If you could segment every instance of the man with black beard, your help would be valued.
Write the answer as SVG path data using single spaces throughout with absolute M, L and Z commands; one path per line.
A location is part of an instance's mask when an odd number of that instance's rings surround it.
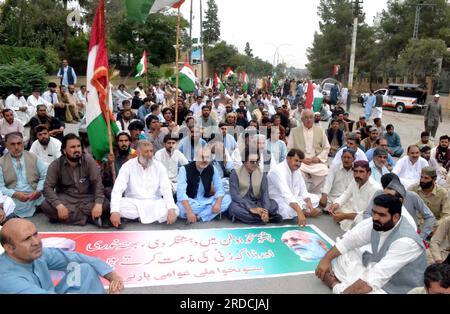
M 61 143 L 57 138 L 51 137 L 47 125 L 40 125 L 35 128 L 35 132 L 38 139 L 31 144 L 30 152 L 33 153 L 47 165 L 47 166 L 51 164 L 54 160 L 58 159 L 61 155 Z
M 396 196 L 383 194 L 378 196 L 374 200 L 374 205 L 372 212 L 373 217 L 365 220 L 346 233 L 326 255 L 321 261 L 316 269 L 316 276 L 326 283 L 335 293 L 354 294 L 379 293 L 405 294 L 411 289 L 421 285 L 423 281 L 423 274 L 427 266 L 426 250 L 422 240 L 408 221 L 402 217 L 402 201 Z M 361 254 L 361 248 L 369 244 L 372 252 L 365 251 Z
M 422 169 L 421 176 L 419 184 L 416 184 L 410 187 L 409 190 L 417 193 L 420 197 L 430 209 L 433 213 L 435 217 L 438 224 L 444 218 L 450 216 L 450 203 L 449 199 L 448 192 L 445 188 L 440 187 L 436 184 L 437 174 L 436 170 L 431 167 L 426 167 Z
M 450 169 L 450 150 L 449 145 L 450 141 L 450 137 L 446 135 L 445 135 L 440 138 L 438 146 L 432 149 L 431 154 L 431 159 L 434 159 L 438 166 L 444 168 L 447 173 Z
M 44 194 L 46 199 L 41 206 L 44 213 L 49 219 L 51 223 L 60 222 L 66 224 L 85 226 L 88 222 L 96 225 L 102 228 L 109 220 L 109 202 L 104 195 L 104 189 L 100 172 L 94 159 L 88 155 L 83 154 L 81 140 L 77 135 L 71 133 L 66 135 L 63 139 L 62 144 L 62 156 L 50 164 L 47 177 L 44 186 Z
M 115 176 L 117 177 L 120 169 L 124 163 L 133 158 L 137 157 L 137 151 L 131 147 L 131 137 L 127 132 L 122 132 L 116 135 L 116 142 L 117 148 L 114 154 L 108 154 L 107 158 L 104 159 L 102 163 L 102 181 L 104 186 L 105 192 L 105 196 L 110 200 L 111 193 L 114 183 L 112 172 L 112 167 L 114 164 L 115 170 Z

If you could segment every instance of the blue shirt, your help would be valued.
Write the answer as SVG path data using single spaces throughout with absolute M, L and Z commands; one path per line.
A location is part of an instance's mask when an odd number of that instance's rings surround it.
M 223 186 L 220 175 L 215 167 L 213 167 L 214 173 L 212 180 L 213 185 L 215 190 L 215 195 L 208 198 L 204 196 L 205 190 L 202 181 L 200 180 L 196 198 L 197 202 L 207 204 L 211 203 L 219 197 L 223 197 L 225 194 Z M 186 192 L 187 190 L 187 183 L 186 168 L 182 166 L 179 170 L 177 190 L 177 201 L 180 202 L 187 200 L 190 200 Z
M 69 68 L 71 69 L 73 78 L 73 85 L 76 85 L 77 81 L 77 77 L 75 72 L 73 68 L 68 66 L 68 67 L 63 68 L 63 73 L 61 73 L 61 69 L 58 70 L 57 76 L 60 77 L 62 76 L 62 85 L 66 86 L 67 87 L 69 86 L 68 77 L 68 76 L 67 72 Z
M 366 107 L 371 108 L 375 107 L 376 101 L 376 96 L 374 95 L 368 95 L 365 100 L 365 106 L 368 106 Z
M 402 147 L 400 138 L 398 134 L 394 132 L 391 136 L 387 131 L 384 135 L 384 138 L 387 140 L 389 149 L 390 148 L 397 148 Z
M 56 293 L 51 277 L 50 272 L 52 270 L 62 271 L 66 272 L 69 263 L 73 262 L 78 263 L 86 263 L 93 267 L 98 274 L 103 277 L 112 271 L 111 267 L 99 259 L 78 253 L 74 252 L 64 252 L 63 250 L 54 248 L 43 248 L 42 256 L 29 264 L 20 263 L 12 259 L 4 252 L 0 257 L 0 293 L 19 294 L 51 294 Z
M 3 173 L 3 169 L 0 168 L 0 189 L 3 194 L 12 198 L 13 194 L 16 192 L 21 192 L 30 193 L 35 192 L 33 188 L 28 182 L 26 174 L 26 169 L 24 156 L 22 155 L 20 162 L 21 166 L 19 167 L 16 159 L 12 157 L 12 163 L 16 174 L 17 180 L 16 187 L 13 189 L 9 189 L 5 186 L 5 182 Z M 17 199 L 13 198 L 15 205 L 15 214 L 20 217 L 24 218 L 33 216 L 37 206 L 41 205 L 44 200 L 44 196 L 42 194 L 38 199 L 33 201 L 23 202 Z M 39 174 L 39 180 L 37 186 L 36 191 L 42 192 L 47 173 L 48 166 L 41 160 L 37 158 L 37 170 Z
M 375 149 L 376 148 L 373 148 L 365 152 L 367 158 L 369 162 L 373 160 L 373 156 Z M 393 157 L 389 154 L 388 153 L 388 157 L 387 161 L 390 166 L 394 167 L 396 163 Z
M 137 115 L 138 119 L 139 119 L 145 123 L 145 117 L 149 114 L 151 113 L 150 107 L 145 107 L 145 105 L 143 105 L 139 107 Z

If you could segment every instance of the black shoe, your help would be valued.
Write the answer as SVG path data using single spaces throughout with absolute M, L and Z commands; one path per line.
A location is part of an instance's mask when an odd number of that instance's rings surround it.
M 279 214 L 274 214 L 270 216 L 269 217 L 269 222 L 272 223 L 276 223 L 274 224 L 280 223 L 284 220 L 283 219 L 281 215 Z

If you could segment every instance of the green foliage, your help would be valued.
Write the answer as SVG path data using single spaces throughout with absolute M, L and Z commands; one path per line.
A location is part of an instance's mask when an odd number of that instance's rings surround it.
M 218 9 L 217 5 L 214 0 L 208 0 L 207 4 L 208 8 L 205 12 L 205 21 L 203 21 L 203 41 L 204 45 L 209 46 L 207 45 L 213 44 L 219 41 L 221 32 L 220 31 L 220 22 L 218 18 Z
M 247 42 L 245 48 L 244 53 L 245 51 L 245 54 L 249 57 L 253 57 L 252 48 L 251 50 L 249 42 Z
M 422 39 L 420 40 L 412 39 L 407 46 L 402 52 L 399 58 L 399 62 L 401 69 L 405 75 L 418 77 L 423 79 L 427 76 L 435 76 L 438 74 L 440 62 L 445 55 L 448 55 L 446 43 L 442 40 L 436 39 Z
M 38 87 L 42 92 L 46 89 L 48 82 L 44 66 L 34 63 L 35 62 L 18 59 L 9 64 L 0 65 L 0 97 L 7 97 L 11 92 L 14 87 L 19 87 L 23 89 L 25 95 L 31 94 L 33 88 Z
M 145 78 L 147 81 L 147 85 L 151 84 L 153 85 L 157 84 L 162 77 L 160 70 L 156 67 L 150 64 L 148 66 L 148 71 L 145 77 Z
M 57 52 L 51 48 L 44 49 L 23 47 L 15 47 L 3 45 L 0 45 L 0 65 L 8 64 L 18 59 L 28 60 L 34 63 L 39 64 L 44 66 L 47 73 L 50 74 L 54 74 L 58 66 L 59 60 Z
M 320 32 L 315 33 L 312 47 L 307 50 L 309 62 L 307 66 L 309 70 L 314 78 L 325 78 L 333 75 L 333 66 L 336 64 L 341 65 L 341 73 L 346 74 L 351 52 L 351 44 L 353 28 L 353 17 L 351 0 L 321 0 L 318 9 L 319 16 L 321 17 L 320 28 Z M 368 56 L 371 52 L 371 47 L 374 41 L 373 36 L 374 30 L 364 23 L 364 15 L 361 15 L 358 29 L 357 56 L 355 67 L 361 71 L 370 71 L 370 65 Z M 344 75 L 340 77 L 343 79 Z

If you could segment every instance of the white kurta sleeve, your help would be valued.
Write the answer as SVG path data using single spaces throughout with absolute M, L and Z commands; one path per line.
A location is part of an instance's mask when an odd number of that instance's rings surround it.
M 173 195 L 172 192 L 172 186 L 167 172 L 165 168 L 161 163 L 159 168 L 158 166 L 159 172 L 160 188 L 160 193 L 162 194 L 165 205 L 167 210 L 171 209 L 175 209 L 178 216 L 179 210 L 174 201 Z
M 352 196 L 352 192 L 355 187 L 353 186 L 357 183 L 353 180 L 351 183 L 340 197 L 336 199 L 334 203 L 336 203 L 342 206 L 348 202 Z
M 111 195 L 111 201 L 110 203 L 111 213 L 120 213 L 120 203 L 123 194 L 127 188 L 130 178 L 130 169 L 131 164 L 130 164 L 125 163 L 121 168 L 117 177 L 114 183 L 113 189 Z
M 371 239 L 371 234 L 373 227 L 373 223 L 372 218 L 368 218 L 357 225 L 352 229 L 346 232 L 341 240 L 336 242 L 336 247 L 342 255 L 343 255 L 352 250 L 358 248 L 362 247 L 370 243 Z

